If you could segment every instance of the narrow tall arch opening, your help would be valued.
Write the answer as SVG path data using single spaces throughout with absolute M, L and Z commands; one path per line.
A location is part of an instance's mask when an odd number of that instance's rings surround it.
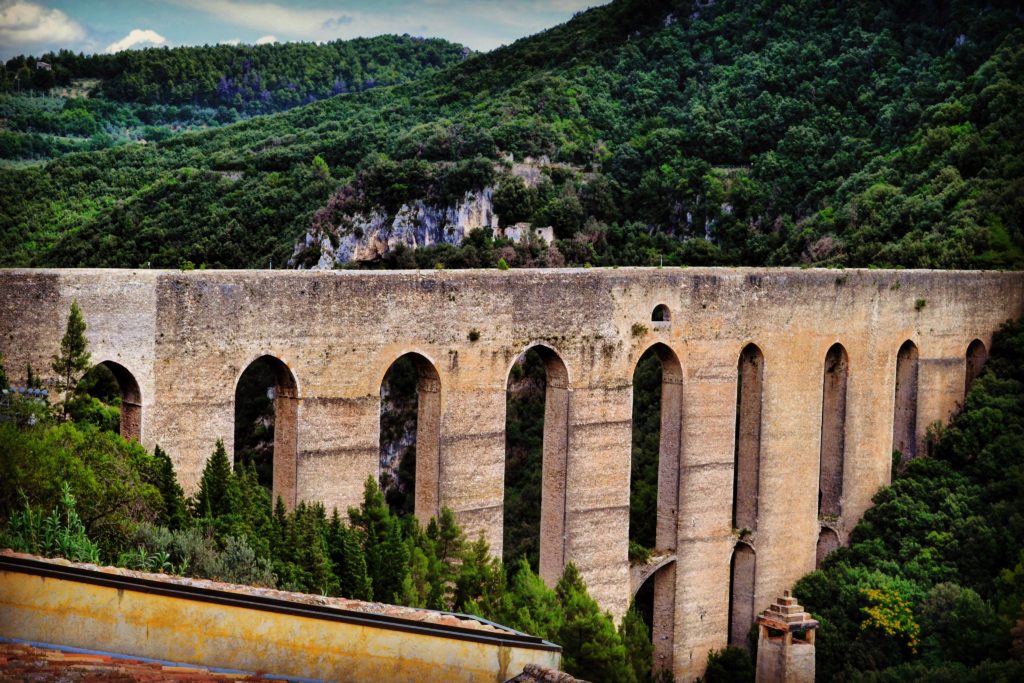
M 297 465 L 297 422 L 298 400 L 297 383 L 293 374 L 284 361 L 269 355 L 263 355 L 251 362 L 242 373 L 236 385 L 234 419 L 234 461 L 236 466 L 255 466 L 259 482 L 271 491 L 274 502 L 280 497 L 289 510 L 296 505 Z
M 756 557 L 753 548 L 744 542 L 738 542 L 734 549 L 730 565 L 730 594 L 728 628 L 728 644 L 750 650 L 750 644 L 748 636 L 755 617 L 755 589 Z
M 440 377 L 434 365 L 425 357 L 417 353 L 406 353 L 393 362 L 385 374 L 380 387 L 380 485 L 393 512 L 402 515 L 414 514 L 424 524 L 438 515 L 440 508 Z
M 965 397 L 975 379 L 979 376 L 984 365 L 988 357 L 988 353 L 983 341 L 976 339 L 969 344 L 966 353 L 965 395 Z
M 629 533 L 630 544 L 661 551 L 675 550 L 677 527 L 681 428 L 682 368 L 677 356 L 668 346 L 658 343 L 647 350 L 637 363 L 633 376 L 632 436 Z M 672 661 L 675 594 L 675 563 L 671 563 L 654 574 L 653 579 L 646 582 L 637 597 L 637 606 L 652 632 L 654 670 Z
M 761 446 L 762 416 L 762 400 L 764 377 L 764 356 L 755 344 L 748 344 L 741 352 L 738 363 L 738 371 L 734 463 L 733 516 L 733 528 L 755 530 L 757 525 L 759 486 L 759 466 Z
M 849 361 L 843 345 L 836 343 L 827 352 L 824 365 L 818 502 L 818 516 L 837 517 L 841 515 L 841 502 L 843 491 L 843 470 L 845 453 L 847 390 Z
M 524 556 L 549 586 L 556 583 L 565 565 L 566 529 L 566 481 L 567 473 L 569 402 L 568 374 L 564 363 L 555 351 L 545 346 L 533 346 L 514 362 L 507 380 L 506 409 L 506 441 L 503 557 L 507 563 Z
M 72 405 L 71 412 L 81 411 L 82 415 L 75 415 L 76 419 L 84 419 L 95 422 L 102 428 L 117 432 L 126 439 L 141 441 L 142 433 L 141 425 L 142 419 L 141 392 L 137 381 L 132 373 L 122 365 L 113 361 L 107 360 L 94 365 L 85 375 L 80 382 L 79 389 L 83 394 L 102 403 L 101 409 L 95 409 L 82 405 Z
M 900 348 L 897 355 L 895 385 L 894 394 L 893 451 L 899 451 L 902 462 L 916 457 L 918 453 L 917 434 L 917 419 L 919 355 L 916 345 L 908 339 Z
M 659 591 L 659 586 L 668 585 L 675 586 L 676 562 L 674 557 L 652 572 L 638 587 L 634 586 L 630 608 L 635 610 L 641 617 L 647 629 L 647 634 L 652 644 L 651 663 L 652 680 L 658 680 L 658 674 L 663 671 L 671 671 L 674 645 L 674 634 L 672 628 L 675 615 L 675 600 L 666 601 Z
M 816 569 L 820 569 L 825 558 L 834 550 L 838 548 L 840 544 L 840 540 L 836 531 L 828 527 L 822 527 L 819 534 L 816 549 Z

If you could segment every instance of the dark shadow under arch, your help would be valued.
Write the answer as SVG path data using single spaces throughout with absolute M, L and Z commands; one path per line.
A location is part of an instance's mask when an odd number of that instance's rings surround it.
M 907 339 L 901 346 L 897 355 L 894 397 L 893 441 L 892 450 L 901 452 L 901 463 L 916 457 L 918 453 L 917 430 L 919 355 L 917 345 Z
M 737 394 L 734 465 L 733 512 L 733 528 L 755 530 L 757 526 L 762 422 L 762 407 L 764 376 L 764 357 L 760 349 L 754 344 L 748 344 L 742 351 L 739 357 L 737 371 Z
M 750 650 L 748 635 L 755 618 L 755 594 L 756 560 L 755 552 L 751 546 L 741 541 L 734 548 L 730 565 L 730 586 L 728 644 Z
M 965 391 L 965 396 L 973 383 L 981 373 L 983 367 L 988 357 L 988 352 L 983 342 L 979 339 L 975 339 L 969 345 L 966 352 Z
M 440 513 L 440 408 L 440 377 L 433 363 L 424 356 L 415 352 L 408 352 L 396 359 L 389 367 L 380 385 L 381 406 L 380 411 L 381 486 L 386 490 L 391 486 L 405 495 L 412 497 L 412 512 L 423 525 Z M 397 406 L 397 424 L 389 424 L 389 409 Z M 402 447 L 402 436 L 410 436 L 413 448 Z M 391 463 L 389 456 L 399 452 L 398 462 Z M 396 500 L 396 496 L 389 496 L 389 502 Z M 412 455 L 413 463 L 405 460 Z
M 132 373 L 124 366 L 112 360 L 107 360 L 98 364 L 110 370 L 116 380 L 120 390 L 121 399 L 119 433 L 126 439 L 141 441 L 142 437 L 142 401 L 141 392 L 137 381 Z
M 271 489 L 274 502 L 279 496 L 289 510 L 297 505 L 297 437 L 298 390 L 296 380 L 291 370 L 282 360 L 270 355 L 262 355 L 251 362 L 240 375 L 235 387 L 235 461 L 251 460 L 255 464 L 261 483 Z
M 847 390 L 849 366 L 848 356 L 843 346 L 837 343 L 830 347 L 825 358 L 823 378 L 818 510 L 818 516 L 837 517 L 841 515 L 846 434 Z
M 536 516 L 535 499 L 538 478 L 539 482 L 539 514 L 536 518 L 537 555 L 538 574 L 549 585 L 553 586 L 559 578 L 566 563 L 567 529 L 566 491 L 568 458 L 570 394 L 567 368 L 558 353 L 543 344 L 530 347 L 518 357 L 508 375 L 506 407 L 510 409 L 517 394 L 543 391 L 542 437 L 538 464 L 536 454 L 515 440 L 536 432 L 538 415 L 526 416 L 507 410 L 505 481 L 506 502 L 503 522 L 505 529 L 505 560 L 512 560 L 521 553 L 531 554 L 529 538 L 524 547 L 515 547 L 511 541 L 513 521 L 519 530 L 533 531 L 533 520 L 523 518 Z M 511 424 L 524 417 L 533 424 Z M 512 500 L 509 496 L 511 491 L 523 500 Z M 539 464 L 540 476 L 535 476 Z
M 675 550 L 677 532 L 683 371 L 678 357 L 666 344 L 656 343 L 644 351 L 634 370 L 633 434 L 630 493 L 630 541 L 662 551 Z M 675 562 L 656 571 L 653 577 L 650 611 L 643 616 L 651 619 L 654 671 L 659 670 L 672 661 L 675 603 Z M 658 415 L 642 414 L 645 410 Z M 644 433 L 656 429 L 656 434 Z

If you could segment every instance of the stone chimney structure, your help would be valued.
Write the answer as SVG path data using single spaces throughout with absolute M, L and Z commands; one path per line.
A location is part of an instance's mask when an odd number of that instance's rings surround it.
M 779 599 L 756 618 L 759 629 L 756 674 L 756 683 L 813 683 L 815 679 L 815 656 L 814 637 L 818 622 L 810 617 L 791 595 L 787 589 Z

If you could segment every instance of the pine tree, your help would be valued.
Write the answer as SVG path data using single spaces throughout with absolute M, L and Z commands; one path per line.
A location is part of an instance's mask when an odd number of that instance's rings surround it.
M 209 519 L 225 518 L 236 514 L 239 507 L 239 489 L 222 440 L 218 440 L 213 454 L 207 462 L 202 475 L 199 491 L 194 502 L 194 506 L 197 516 Z
M 279 578 L 284 575 L 278 569 L 283 570 L 283 565 L 279 568 L 278 563 L 285 552 L 287 537 L 288 516 L 287 511 L 282 498 L 278 496 L 275 503 L 271 521 L 270 538 L 271 556 L 275 564 L 275 570 L 278 574 Z
M 305 578 L 303 589 L 324 594 L 336 594 L 338 590 L 338 581 L 334 574 L 332 564 L 328 555 L 325 535 L 326 527 L 323 506 L 319 504 L 308 506 L 301 503 L 295 514 L 296 539 L 295 556 Z
M 410 550 L 409 570 L 403 579 L 400 603 L 406 606 L 420 608 L 427 608 L 432 586 L 430 580 L 430 561 L 421 547 L 413 546 Z
M 239 505 L 236 509 L 240 517 L 240 531 L 249 540 L 249 544 L 259 557 L 269 557 L 271 553 L 274 528 L 272 517 L 270 494 L 259 482 L 259 476 L 254 463 L 251 461 L 246 464 L 239 463 L 234 473 L 239 492 Z
M 345 556 L 345 562 L 339 577 L 341 584 L 342 594 L 354 599 L 367 600 L 373 600 L 372 581 L 368 574 L 366 558 L 358 530 L 350 528 L 345 528 L 342 537 Z
M 338 579 L 338 590 L 340 595 L 350 598 L 364 600 L 372 600 L 372 584 L 367 574 L 366 560 L 360 539 L 359 531 L 348 527 L 343 523 L 336 508 L 328 525 L 327 536 L 328 549 L 334 573 Z
M 187 510 L 183 491 L 176 479 L 173 463 L 168 455 L 157 445 L 154 450 L 154 458 L 156 462 L 155 484 L 162 496 L 163 504 L 158 522 L 172 530 L 177 530 L 185 527 L 188 521 Z
M 470 609 L 470 603 L 476 609 L 488 615 L 494 615 L 498 612 L 505 589 L 505 575 L 500 560 L 491 556 L 489 545 L 481 532 L 477 540 L 464 550 L 455 583 L 455 595 L 454 604 L 456 609 L 466 611 Z
M 556 593 L 565 615 L 564 620 L 558 632 L 557 640 L 563 647 L 563 666 L 567 672 L 586 679 L 612 682 L 635 683 L 633 670 L 627 662 L 625 648 L 610 616 L 602 613 L 596 601 L 588 594 L 584 581 L 574 563 L 569 563 L 556 587 Z
M 405 577 L 409 570 L 409 552 L 403 540 L 399 525 L 394 524 L 381 544 L 378 568 L 370 574 L 373 581 L 373 591 L 376 599 L 385 602 L 393 603 L 399 601 L 402 594 L 402 588 Z
M 653 663 L 653 648 L 647 626 L 638 610 L 632 605 L 624 617 L 619 628 L 619 634 L 627 653 L 628 662 L 632 669 L 637 683 L 650 683 Z
M 75 392 L 80 381 L 90 366 L 90 354 L 88 350 L 88 343 L 85 337 L 86 324 L 76 301 L 72 302 L 65 333 L 60 343 L 60 353 L 52 357 L 51 367 L 56 375 L 55 388 L 63 393 L 62 409 L 63 419 L 67 421 L 69 403 Z
M 553 641 L 557 639 L 559 629 L 564 621 L 564 613 L 555 591 L 548 587 L 538 575 L 532 571 L 527 559 L 521 557 L 518 561 L 509 583 L 509 588 L 503 597 L 499 621 L 521 631 Z

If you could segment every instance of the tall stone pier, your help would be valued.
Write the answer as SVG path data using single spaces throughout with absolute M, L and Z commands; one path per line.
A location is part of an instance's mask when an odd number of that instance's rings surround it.
M 482 531 L 495 553 L 501 554 L 507 381 L 512 364 L 526 349 L 538 348 L 547 367 L 541 572 L 550 582 L 568 561 L 576 562 L 599 603 L 620 618 L 640 580 L 655 580 L 655 650 L 658 661 L 686 681 L 702 673 L 709 650 L 744 640 L 757 614 L 846 537 L 890 474 L 894 447 L 907 457 L 922 453 L 926 428 L 956 412 L 1001 323 L 1024 314 L 1024 273 L 692 268 L 620 269 L 366 272 L 50 270 L 0 270 L 0 348 L 13 381 L 22 381 L 27 363 L 44 373 L 58 347 L 72 300 L 77 300 L 86 318 L 93 359 L 113 369 L 131 410 L 125 433 L 171 455 L 186 491 L 193 491 L 218 438 L 231 450 L 237 379 L 254 360 L 268 357 L 276 376 L 275 490 L 291 503 L 311 499 L 344 510 L 360 501 L 364 479 L 379 474 L 380 383 L 393 361 L 413 353 L 420 379 L 416 510 L 423 517 L 450 506 L 472 537 Z M 633 372 L 641 355 L 656 348 L 663 371 L 656 565 L 631 573 L 627 557 Z

